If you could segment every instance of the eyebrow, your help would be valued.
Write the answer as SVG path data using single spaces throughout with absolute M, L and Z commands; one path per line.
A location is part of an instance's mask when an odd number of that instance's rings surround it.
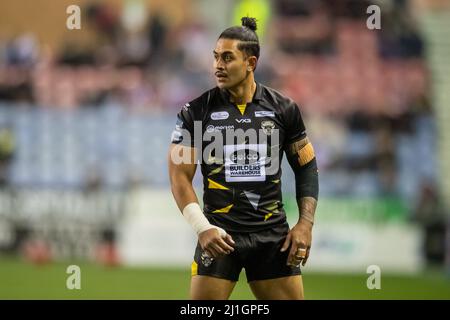
M 220 54 L 221 55 L 229 53 L 233 54 L 233 51 L 227 51 L 229 50 L 225 51 L 224 51 L 221 53 Z M 219 53 L 214 50 L 213 53 L 214 54 L 218 54 L 219 55 Z

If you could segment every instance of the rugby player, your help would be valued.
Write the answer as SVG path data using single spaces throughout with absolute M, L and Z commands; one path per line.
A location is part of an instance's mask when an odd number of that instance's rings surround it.
M 243 267 L 252 291 L 257 299 L 304 299 L 300 266 L 307 262 L 310 251 L 315 211 L 318 197 L 318 171 L 313 147 L 307 136 L 299 108 L 294 101 L 271 88 L 254 81 L 254 74 L 260 54 L 256 18 L 243 17 L 241 26 L 230 27 L 220 34 L 214 50 L 214 69 L 217 86 L 186 104 L 178 114 L 176 128 L 172 134 L 168 163 L 172 193 L 181 212 L 198 235 L 198 241 L 191 269 L 192 273 L 190 295 L 192 299 L 229 299 Z M 295 175 L 296 195 L 299 211 L 298 222 L 290 230 L 283 207 L 281 188 L 281 161 L 284 153 Z M 203 204 L 201 208 L 192 185 L 197 163 L 201 164 L 204 185 Z M 213 135 L 221 141 L 222 150 L 208 148 L 207 134 Z M 243 134 L 252 131 L 258 132 L 257 137 Z M 196 143 L 199 132 L 202 137 L 200 143 Z M 229 134 L 241 131 L 230 139 Z

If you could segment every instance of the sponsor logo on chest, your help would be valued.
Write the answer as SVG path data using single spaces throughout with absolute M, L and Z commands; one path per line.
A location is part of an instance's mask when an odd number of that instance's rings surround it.
M 209 125 L 206 128 L 206 132 L 210 133 L 215 132 L 221 132 L 223 130 L 234 130 L 234 125 L 223 125 L 219 126 Z
M 220 112 L 215 112 L 211 113 L 211 116 L 210 116 L 212 120 L 221 120 L 228 119 L 229 115 L 230 114 L 226 111 L 218 111 Z
M 224 151 L 225 155 L 225 178 L 227 182 L 238 182 L 265 181 L 266 175 L 265 167 L 267 159 L 267 144 L 243 144 L 239 145 L 225 145 Z
M 274 111 L 255 111 L 255 117 L 275 117 L 275 115 Z

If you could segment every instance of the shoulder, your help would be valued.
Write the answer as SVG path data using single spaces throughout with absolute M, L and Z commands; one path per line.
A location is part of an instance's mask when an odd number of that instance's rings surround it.
M 262 92 L 263 98 L 271 104 L 275 108 L 276 108 L 279 113 L 283 114 L 287 113 L 296 112 L 299 110 L 299 107 L 295 101 L 286 95 L 277 90 L 267 86 L 261 84 L 262 88 Z
M 218 97 L 219 91 L 220 90 L 216 87 L 213 88 L 208 90 L 204 92 L 199 96 L 185 104 L 186 105 L 182 108 L 186 107 L 190 107 L 194 110 L 197 111 L 198 109 L 202 109 L 215 102 Z
M 184 119 L 184 121 L 190 122 L 202 120 L 203 117 L 207 111 L 210 104 L 215 102 L 217 98 L 218 88 L 217 87 L 211 89 L 204 92 L 199 96 L 191 100 L 183 105 L 179 113 L 178 112 L 178 117 Z
M 294 106 L 298 107 L 294 100 L 289 97 L 286 95 L 275 89 L 264 85 L 261 85 L 262 89 L 262 94 L 265 99 L 272 104 L 281 108 L 284 109 Z

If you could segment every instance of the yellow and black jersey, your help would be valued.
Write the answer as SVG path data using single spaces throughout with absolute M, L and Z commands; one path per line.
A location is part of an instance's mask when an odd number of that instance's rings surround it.
M 286 222 L 286 216 L 283 207 L 281 189 L 281 162 L 283 153 L 290 144 L 306 137 L 305 127 L 297 103 L 273 89 L 257 83 L 256 89 L 252 102 L 242 105 L 231 103 L 228 91 L 217 88 L 213 88 L 185 105 L 178 114 L 176 128 L 172 134 L 172 143 L 195 147 L 198 152 L 204 182 L 203 211 L 211 223 L 231 232 L 252 232 L 262 230 Z

